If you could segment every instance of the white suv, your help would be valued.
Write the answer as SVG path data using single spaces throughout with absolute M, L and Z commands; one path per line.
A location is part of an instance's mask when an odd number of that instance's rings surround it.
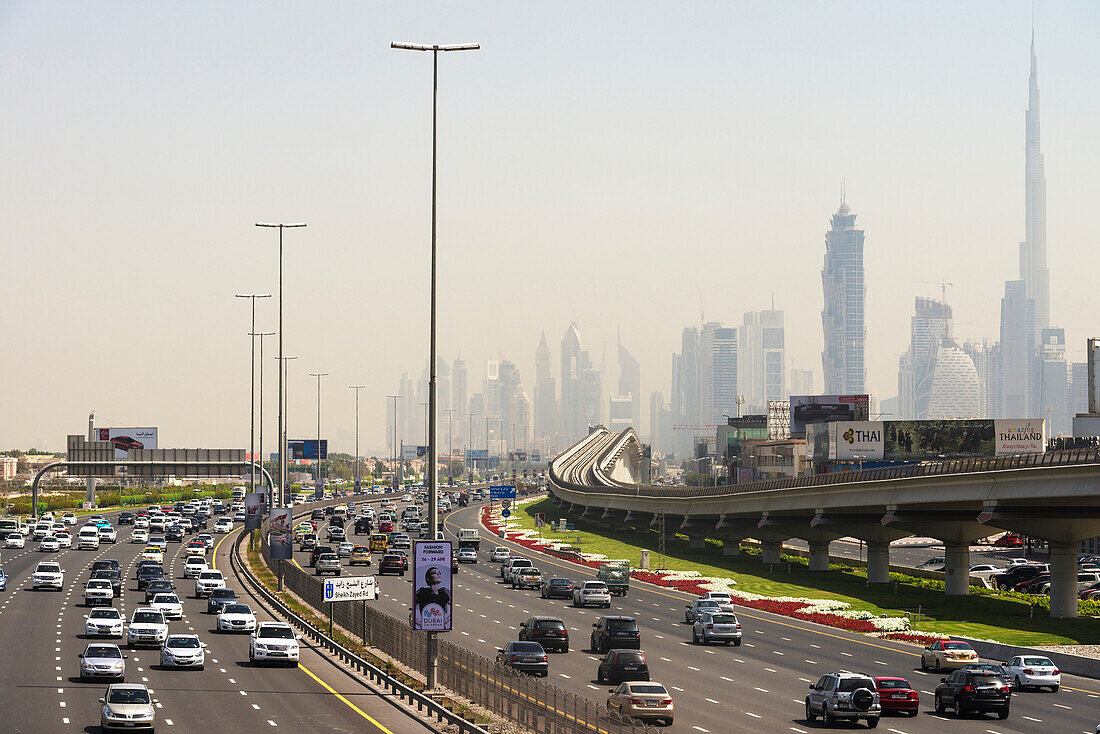
M 134 611 L 127 629 L 127 645 L 132 648 L 140 644 L 160 646 L 165 640 L 168 634 L 168 624 L 162 611 L 158 609 L 145 607 L 147 608 L 139 608 Z
M 581 585 L 574 589 L 573 596 L 573 607 L 584 607 L 593 605 L 610 608 L 611 604 L 611 596 L 607 585 L 601 581 L 586 581 Z
M 196 598 L 202 598 L 210 593 L 213 589 L 226 587 L 226 582 L 221 572 L 216 570 L 208 570 L 200 572 L 195 582 L 195 594 Z
M 250 639 L 249 660 L 254 663 L 261 662 L 282 662 L 297 667 L 299 659 L 299 636 L 295 634 L 293 629 L 289 624 L 282 622 L 260 622 Z
M 54 562 L 42 562 L 37 565 L 32 577 L 32 590 L 37 590 L 40 588 L 54 588 L 61 592 L 64 585 L 64 572 L 58 563 Z

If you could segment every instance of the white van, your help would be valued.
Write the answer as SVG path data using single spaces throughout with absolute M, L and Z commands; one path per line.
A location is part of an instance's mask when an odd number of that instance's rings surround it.
M 83 550 L 98 550 L 100 543 L 100 535 L 97 526 L 85 526 L 80 529 L 77 538 L 77 548 Z

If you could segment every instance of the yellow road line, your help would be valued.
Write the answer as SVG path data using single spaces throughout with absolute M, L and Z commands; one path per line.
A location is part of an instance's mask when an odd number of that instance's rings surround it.
M 299 662 L 298 669 L 304 672 L 325 689 L 350 708 L 372 724 L 379 730 L 387 734 L 394 734 L 391 730 L 363 711 L 341 694 L 336 691 L 307 668 Z
M 849 643 L 861 645 L 920 658 L 921 653 L 908 651 L 860 640 L 856 640 L 836 634 L 745 613 L 740 611 L 738 615 L 754 620 L 786 627 L 844 641 Z M 576 570 L 584 574 L 594 576 L 597 575 L 587 568 L 578 564 L 563 564 L 555 561 L 539 559 L 540 565 L 547 563 L 568 570 Z M 680 592 L 684 596 L 677 596 L 663 591 L 658 588 L 646 588 L 645 591 L 679 601 L 683 601 L 692 597 L 686 592 Z M 1063 685 L 1064 689 L 1100 695 L 1100 692 L 1086 690 Z M 480 517 L 480 508 L 476 508 L 478 511 L 476 515 L 479 530 L 485 530 Z M 508 542 L 532 552 L 536 552 L 506 538 Z M 451 523 L 449 516 L 444 522 L 457 529 L 458 525 Z M 547 555 L 547 559 L 552 559 L 555 557 Z M 490 537 L 498 541 L 503 539 Z
M 220 546 L 229 536 L 241 531 L 244 528 L 242 527 L 224 535 L 215 546 L 212 553 L 211 562 L 211 569 L 216 571 L 216 555 Z

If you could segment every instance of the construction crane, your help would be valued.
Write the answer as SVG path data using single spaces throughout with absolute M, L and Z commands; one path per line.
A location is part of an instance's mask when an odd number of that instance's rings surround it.
M 945 280 L 931 282 L 927 281 L 910 281 L 915 284 L 934 285 L 941 287 L 941 302 L 946 303 L 946 287 L 953 287 L 954 284 Z

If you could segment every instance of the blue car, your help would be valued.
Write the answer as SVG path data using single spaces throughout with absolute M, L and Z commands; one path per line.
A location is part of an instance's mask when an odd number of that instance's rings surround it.
M 0 567 L 0 591 L 6 590 L 6 575 L 3 569 Z

